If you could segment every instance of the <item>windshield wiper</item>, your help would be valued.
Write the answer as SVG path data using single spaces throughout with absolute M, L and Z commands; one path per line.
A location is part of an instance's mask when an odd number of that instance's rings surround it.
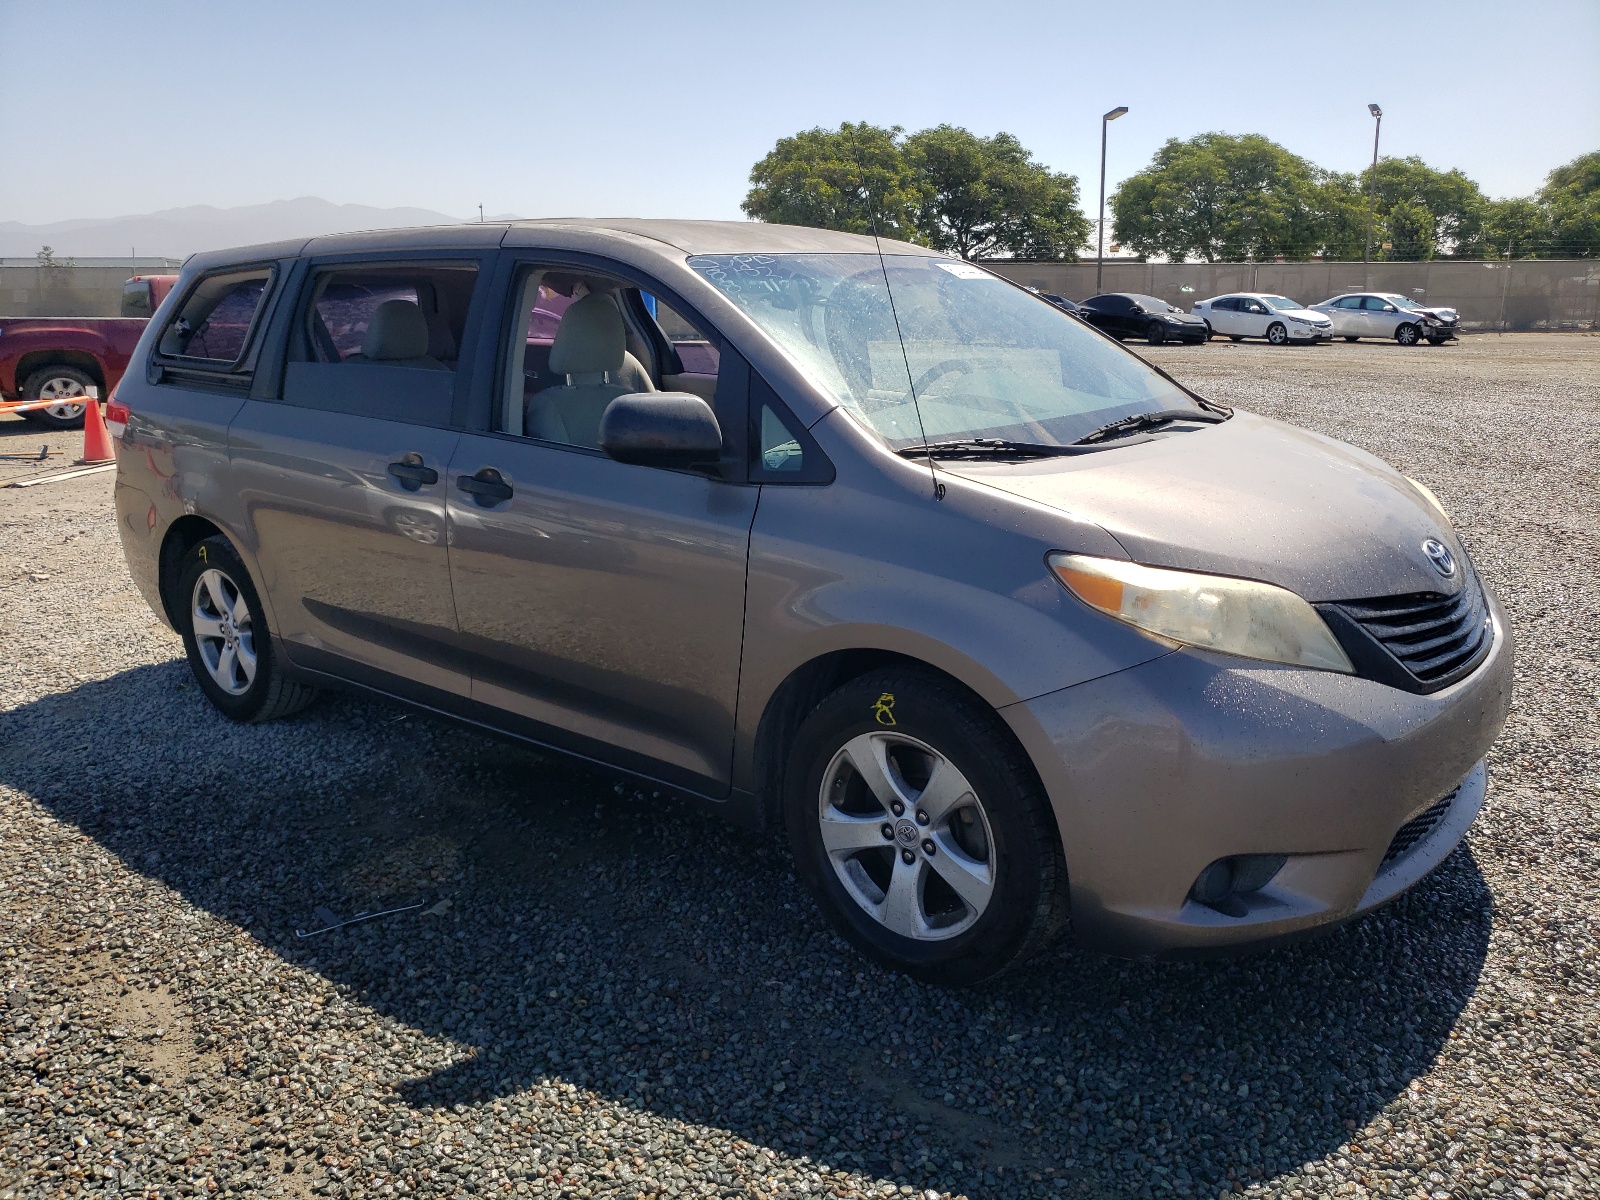
M 947 440 L 904 447 L 895 452 L 902 456 L 916 458 L 1025 457 L 1043 457 L 1081 453 L 1075 446 L 1025 442 L 993 438 Z
M 1082 446 L 1180 421 L 1193 421 L 1205 423 L 1222 423 L 1231 415 L 1207 410 L 1167 409 L 1154 412 L 1135 414 L 1104 425 L 1077 439 L 1072 445 Z

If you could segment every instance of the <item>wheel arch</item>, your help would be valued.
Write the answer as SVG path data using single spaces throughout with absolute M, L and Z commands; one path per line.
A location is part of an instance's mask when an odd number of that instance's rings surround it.
M 976 707 L 995 715 L 995 730 L 1012 741 L 1037 778 L 1038 771 L 1026 747 L 990 702 L 970 684 L 933 663 L 910 654 L 874 647 L 858 647 L 829 651 L 815 656 L 793 669 L 771 693 L 757 723 L 753 751 L 753 779 L 763 821 L 768 828 L 781 828 L 782 777 L 796 733 L 804 721 L 824 698 L 852 680 L 882 668 L 899 668 L 927 673 L 966 696 Z
M 15 380 L 19 391 L 25 386 L 29 378 L 39 370 L 55 366 L 69 367 L 80 370 L 89 375 L 100 389 L 103 397 L 106 390 L 106 376 L 100 360 L 93 354 L 84 350 L 54 348 L 25 353 L 18 359 Z
M 164 535 L 158 557 L 158 585 L 165 613 L 172 628 L 180 630 L 179 611 L 174 602 L 173 589 L 177 568 L 183 557 L 194 545 L 212 536 L 228 537 L 225 531 L 208 519 L 194 514 L 186 514 L 172 522 Z

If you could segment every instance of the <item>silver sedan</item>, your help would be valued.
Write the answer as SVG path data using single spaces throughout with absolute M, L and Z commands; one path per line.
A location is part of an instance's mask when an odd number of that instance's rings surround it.
M 1355 293 L 1337 296 L 1310 307 L 1316 312 L 1327 315 L 1332 321 L 1334 334 L 1352 342 L 1362 337 L 1391 338 L 1403 345 L 1413 345 L 1425 339 L 1435 346 L 1456 337 L 1459 331 L 1459 314 L 1455 309 L 1428 307 L 1400 294 Z

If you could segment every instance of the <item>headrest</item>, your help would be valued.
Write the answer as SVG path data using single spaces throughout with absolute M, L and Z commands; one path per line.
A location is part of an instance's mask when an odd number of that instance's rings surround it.
M 367 359 L 375 361 L 407 360 L 426 357 L 429 345 L 429 329 L 423 312 L 415 302 L 402 299 L 389 299 L 378 306 L 363 337 L 362 352 Z
M 612 300 L 604 294 L 595 293 L 581 298 L 568 307 L 556 332 L 549 359 L 550 370 L 558 376 L 617 371 L 621 368 L 626 350 L 626 336 L 621 314 Z

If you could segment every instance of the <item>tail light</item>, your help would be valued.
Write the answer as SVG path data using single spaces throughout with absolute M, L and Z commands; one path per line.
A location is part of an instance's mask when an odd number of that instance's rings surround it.
M 106 401 L 105 410 L 105 423 L 111 436 L 120 440 L 125 434 L 130 412 L 129 408 L 118 400 L 115 389 Z

